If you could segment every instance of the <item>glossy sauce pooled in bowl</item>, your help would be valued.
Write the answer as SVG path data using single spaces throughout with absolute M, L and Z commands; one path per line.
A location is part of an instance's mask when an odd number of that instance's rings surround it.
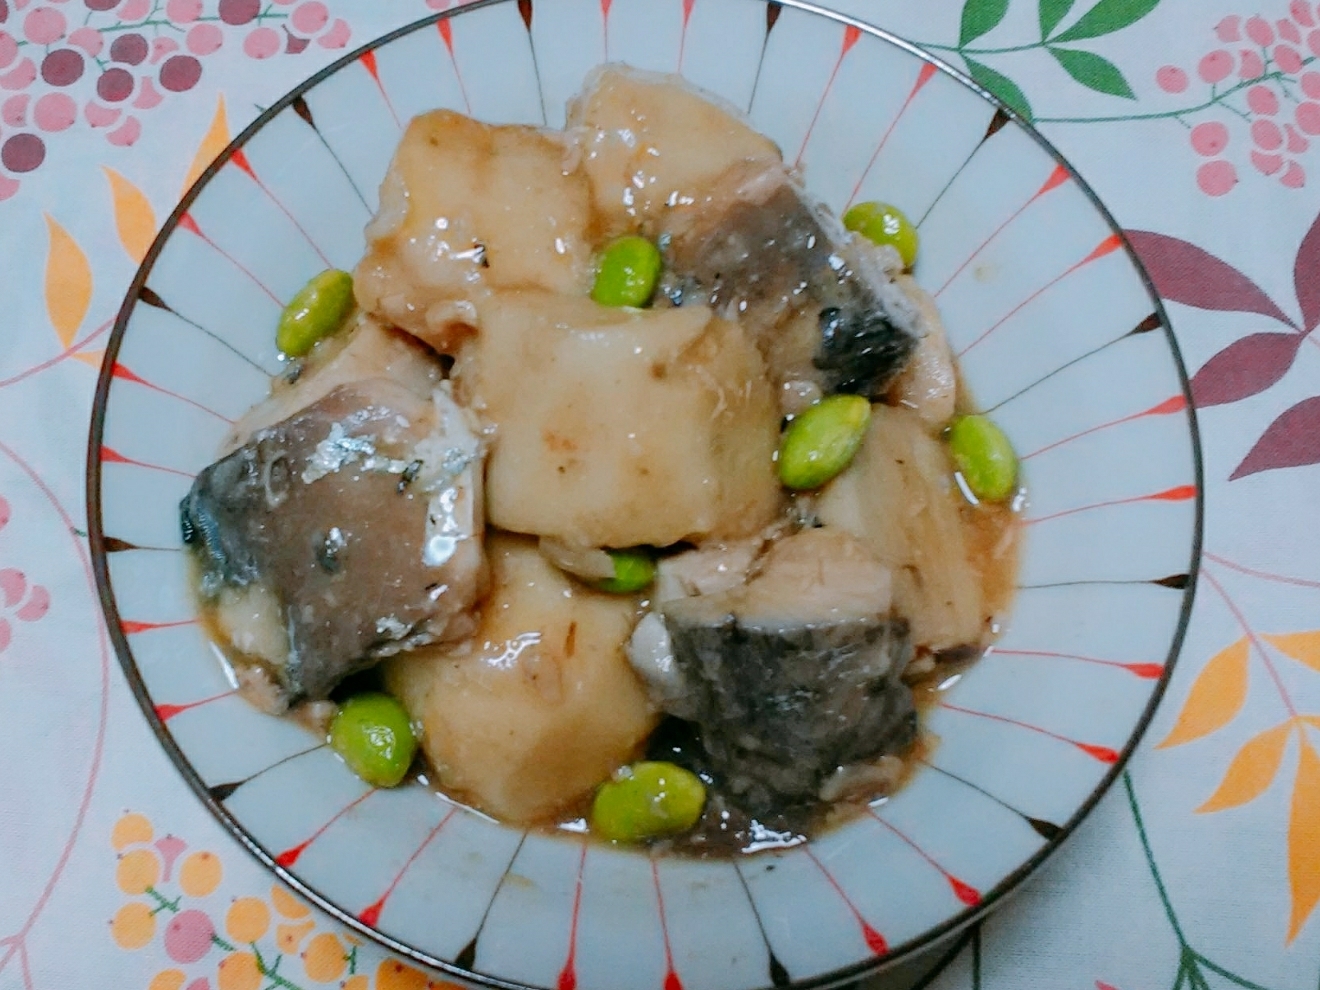
M 397 698 L 416 727 L 429 783 L 503 822 L 569 827 L 691 851 L 752 850 L 790 841 L 899 786 L 924 746 L 913 685 L 941 684 L 988 648 L 1011 601 L 1017 557 L 1017 488 L 1011 451 L 976 448 L 995 427 L 948 431 L 971 412 L 935 308 L 882 228 L 839 220 L 813 199 L 773 145 L 729 110 L 677 80 L 608 66 L 590 78 L 561 131 L 484 124 L 445 110 L 413 119 L 394 157 L 353 283 L 357 312 L 312 347 L 236 427 L 220 459 L 200 474 L 182 508 L 185 538 L 197 550 L 198 591 L 210 630 L 251 698 L 269 711 L 329 713 L 368 678 Z

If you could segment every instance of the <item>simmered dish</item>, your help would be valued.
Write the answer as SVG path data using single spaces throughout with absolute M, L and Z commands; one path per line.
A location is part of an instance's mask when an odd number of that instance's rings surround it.
M 180 506 L 206 625 L 253 704 L 312 723 L 366 782 L 389 787 L 414 774 L 453 797 L 507 823 L 586 830 L 610 842 L 663 842 L 684 850 L 751 850 L 792 841 L 898 786 L 923 747 L 919 700 L 988 648 L 1010 603 L 1016 559 L 1017 462 L 1002 432 L 969 406 L 934 303 L 912 280 L 918 234 L 897 208 L 870 201 L 834 216 L 769 142 L 734 112 L 677 79 L 607 65 L 588 80 L 562 131 L 486 124 L 442 109 L 412 119 L 393 158 L 356 272 L 321 272 L 287 306 L 275 337 L 288 362 L 266 399 L 247 413 Z

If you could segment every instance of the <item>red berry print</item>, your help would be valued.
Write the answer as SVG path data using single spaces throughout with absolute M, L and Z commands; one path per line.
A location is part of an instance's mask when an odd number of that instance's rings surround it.
M 1232 164 L 1223 160 L 1219 160 L 1203 164 L 1197 171 L 1197 185 L 1207 196 L 1218 197 L 1228 194 L 1238 182 L 1238 178 L 1236 170 Z
M 104 38 L 100 31 L 90 27 L 79 27 L 69 34 L 67 41 L 73 47 L 77 48 L 90 57 L 96 57 L 102 51 L 104 44 Z
M 34 123 L 42 130 L 48 132 L 62 131 L 73 125 L 77 118 L 77 105 L 71 97 L 61 91 L 42 95 L 35 103 L 33 114 Z
M 1273 57 L 1280 70 L 1289 74 L 1297 74 L 1302 70 L 1304 62 L 1298 50 L 1290 45 L 1281 45 L 1276 46 L 1273 52 Z
M 122 35 L 114 40 L 110 47 L 110 61 L 136 66 L 145 61 L 149 52 L 149 46 L 146 38 L 138 32 Z
M 1250 155 L 1251 162 L 1258 171 L 1265 175 L 1272 175 L 1279 171 L 1283 166 L 1284 159 L 1281 155 L 1265 153 L 1253 150 Z
M 126 69 L 115 67 L 104 72 L 98 80 L 96 89 L 98 97 L 106 103 L 117 103 L 127 99 L 132 93 L 135 85 L 133 77 Z
M 50 7 L 38 7 L 27 14 L 23 22 L 23 30 L 26 40 L 37 45 L 49 45 L 64 37 L 67 24 L 64 15 L 57 9 Z
M 185 40 L 185 44 L 189 52 L 199 56 L 209 55 L 220 49 L 223 43 L 224 35 L 220 28 L 211 23 L 203 23 L 195 25 L 188 30 Z
M 1274 91 L 1263 85 L 1256 85 L 1249 89 L 1247 95 L 1247 103 L 1253 113 L 1263 116 L 1275 116 L 1279 110 L 1279 100 Z
M 1272 121 L 1266 120 L 1256 120 L 1251 127 L 1251 133 L 1253 141 L 1257 148 L 1267 151 L 1275 151 L 1283 146 L 1283 133 L 1280 127 Z
M 1208 121 L 1197 125 L 1191 132 L 1191 142 L 1194 149 L 1198 154 L 1204 157 L 1213 157 L 1222 153 L 1229 144 L 1230 136 L 1226 125 L 1218 121 Z
M 0 162 L 8 171 L 17 174 L 33 171 L 40 166 L 45 157 L 46 151 L 44 142 L 35 134 L 21 133 L 10 137 L 0 144 Z
M 195 963 L 205 955 L 211 947 L 215 929 L 209 917 L 198 909 L 190 909 L 177 914 L 169 923 L 166 929 L 164 940 L 166 952 L 173 961 L 185 964 Z
M 1214 84 L 1222 81 L 1228 77 L 1233 70 L 1235 60 L 1230 52 L 1221 49 L 1210 53 L 1202 58 L 1198 66 L 1198 74 L 1203 81 Z
M 1298 127 L 1303 133 L 1314 136 L 1320 135 L 1320 102 L 1307 101 L 1299 105 L 1295 111 L 1295 119 Z
M 65 48 L 52 51 L 46 55 L 41 64 L 41 76 L 45 82 L 52 86 L 62 87 L 71 85 L 83 76 L 85 64 L 83 55 L 75 49 Z
M 1189 79 L 1186 72 L 1178 66 L 1166 65 L 1157 70 L 1156 77 L 1156 82 L 1160 89 L 1167 93 L 1176 94 L 1185 92 L 1189 85 Z
M 1305 153 L 1309 148 L 1311 142 L 1298 131 L 1290 122 L 1283 127 L 1287 138 L 1286 143 L 1286 148 L 1288 152 L 1295 155 Z
M 194 87 L 200 79 L 202 70 L 200 62 L 194 57 L 187 55 L 173 55 L 162 64 L 159 75 L 160 83 L 163 88 L 172 92 L 184 92 Z
M 278 54 L 282 47 L 282 40 L 279 34 L 272 28 L 263 26 L 255 29 L 248 34 L 243 43 L 243 50 L 249 57 L 260 60 L 268 59 Z
M 322 30 L 329 21 L 329 14 L 325 4 L 315 0 L 309 0 L 300 4 L 293 10 L 290 20 L 294 30 L 306 36 L 313 36 Z
M 1259 16 L 1253 16 L 1247 20 L 1245 27 L 1245 33 L 1250 40 L 1261 47 L 1267 47 L 1275 41 L 1275 34 L 1271 25 L 1263 18 Z
M 260 12 L 260 0 L 220 0 L 219 7 L 219 15 L 223 23 L 234 26 L 240 26 L 248 23 L 255 19 Z

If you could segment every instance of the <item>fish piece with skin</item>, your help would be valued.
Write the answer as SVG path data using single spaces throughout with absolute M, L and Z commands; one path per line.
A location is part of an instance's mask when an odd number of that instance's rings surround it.
M 921 335 L 917 306 L 893 279 L 902 266 L 892 249 L 877 247 L 848 232 L 808 195 L 780 164 L 733 168 L 714 185 L 710 207 L 672 228 L 666 254 L 668 269 L 659 289 L 674 305 L 702 304 L 747 326 L 767 359 L 775 385 L 802 380 L 815 381 L 825 394 L 844 392 L 873 396 L 881 393 L 906 365 Z
M 912 652 L 905 622 L 891 615 L 891 573 L 849 534 L 824 528 L 806 530 L 777 542 L 759 563 L 748 584 L 719 594 L 682 598 L 660 607 L 671 645 L 674 669 L 682 681 L 681 693 L 659 675 L 667 712 L 697 724 L 712 768 L 742 810 L 753 814 L 777 812 L 788 806 L 812 803 L 836 769 L 906 748 L 915 739 L 916 717 L 911 692 L 901 679 Z
M 468 416 L 441 387 L 427 399 L 389 380 L 370 379 L 339 387 L 285 421 L 258 431 L 246 444 L 201 472 L 180 508 L 185 540 L 198 553 L 202 597 L 216 605 L 233 647 L 272 672 L 285 704 L 325 698 L 340 680 L 390 654 L 436 640 L 462 638 L 473 626 L 472 610 L 485 585 L 481 475 L 481 443 Z
M 493 533 L 488 543 L 492 585 L 477 630 L 465 643 L 425 647 L 390 660 L 384 667 L 387 686 L 422 725 L 421 744 L 439 786 L 506 822 L 541 823 L 578 802 L 618 767 L 634 759 L 656 722 L 655 712 L 624 654 L 624 645 L 640 611 L 637 596 L 601 593 L 571 579 L 544 558 L 534 540 Z
M 366 229 L 367 251 L 354 273 L 354 292 L 363 309 L 414 334 L 441 353 L 452 353 L 467 335 L 481 326 L 483 306 L 494 290 L 531 286 L 566 294 L 585 294 L 591 281 L 591 193 L 585 176 L 574 165 L 575 150 L 565 135 L 526 126 L 484 124 L 449 110 L 434 110 L 411 120 L 381 187 L 380 209 Z
M 487 510 L 493 526 L 585 547 L 667 546 L 685 540 L 734 539 L 756 533 L 776 516 L 783 498 L 772 460 L 778 444 L 779 412 L 759 354 L 737 324 L 714 318 L 703 306 L 658 311 L 602 307 L 587 298 L 526 292 L 502 294 L 491 302 L 481 334 L 464 347 L 452 371 L 457 396 L 493 430 L 487 469 Z

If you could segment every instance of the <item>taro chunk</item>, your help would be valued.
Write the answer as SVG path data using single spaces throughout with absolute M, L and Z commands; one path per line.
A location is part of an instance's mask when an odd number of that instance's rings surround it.
M 895 573 L 895 604 L 910 622 L 914 645 L 934 653 L 978 646 L 985 641 L 994 611 L 983 590 L 986 561 L 976 554 L 966 518 L 966 501 L 955 486 L 954 470 L 945 445 L 930 434 L 927 424 L 914 410 L 875 405 L 867 436 L 851 465 L 822 491 L 815 507 L 821 522 L 851 533 Z
M 467 417 L 442 388 L 428 400 L 385 379 L 371 379 L 340 387 L 285 421 L 258 431 L 243 446 L 201 472 L 180 508 L 185 541 L 193 545 L 200 560 L 202 596 L 214 605 L 231 649 L 272 674 L 282 702 L 325 698 L 342 678 L 391 654 L 419 644 L 464 636 L 472 627 L 471 610 L 484 585 L 481 448 Z
M 491 303 L 482 333 L 464 348 L 454 368 L 457 396 L 493 428 L 487 479 L 489 521 L 502 529 L 552 538 L 581 547 L 665 546 L 682 540 L 725 539 L 753 534 L 775 517 L 782 496 L 772 460 L 778 443 L 779 414 L 760 355 L 737 324 L 714 318 L 705 307 L 643 311 L 599 306 L 587 298 L 509 292 Z
M 387 685 L 423 725 L 421 744 L 440 786 L 503 820 L 522 823 L 541 821 L 575 804 L 620 765 L 631 760 L 655 724 L 654 711 L 624 655 L 623 646 L 637 617 L 637 598 L 595 591 L 567 576 L 547 561 L 532 540 L 493 534 L 489 544 L 492 585 L 477 632 L 464 643 L 427 647 L 393 659 L 385 667 Z
M 590 180 L 594 205 L 606 234 L 643 232 L 652 237 L 672 225 L 676 216 L 703 211 L 712 182 L 729 168 L 747 162 L 778 163 L 782 159 L 774 143 L 750 127 L 732 107 L 724 108 L 676 76 L 645 72 L 609 64 L 588 80 L 581 95 L 570 105 L 568 125 L 582 146 L 582 168 Z
M 570 165 L 571 147 L 561 135 L 523 126 L 492 126 L 443 109 L 420 115 L 410 123 L 382 185 L 380 211 L 367 228 L 368 251 L 355 272 L 354 292 L 365 310 L 415 334 L 442 353 L 450 353 L 470 329 L 480 327 L 482 304 L 492 290 L 529 285 L 557 292 L 584 293 L 590 286 L 591 247 L 585 233 L 591 209 L 587 179 Z
M 911 692 L 900 679 L 911 655 L 906 623 L 891 616 L 891 574 L 852 537 L 840 531 L 815 528 L 783 539 L 766 554 L 749 583 L 727 592 L 668 601 L 661 609 L 682 691 L 663 691 L 667 711 L 698 724 L 711 765 L 738 804 L 755 815 L 794 805 L 813 803 L 837 769 L 905 749 L 915 738 L 916 718 Z

